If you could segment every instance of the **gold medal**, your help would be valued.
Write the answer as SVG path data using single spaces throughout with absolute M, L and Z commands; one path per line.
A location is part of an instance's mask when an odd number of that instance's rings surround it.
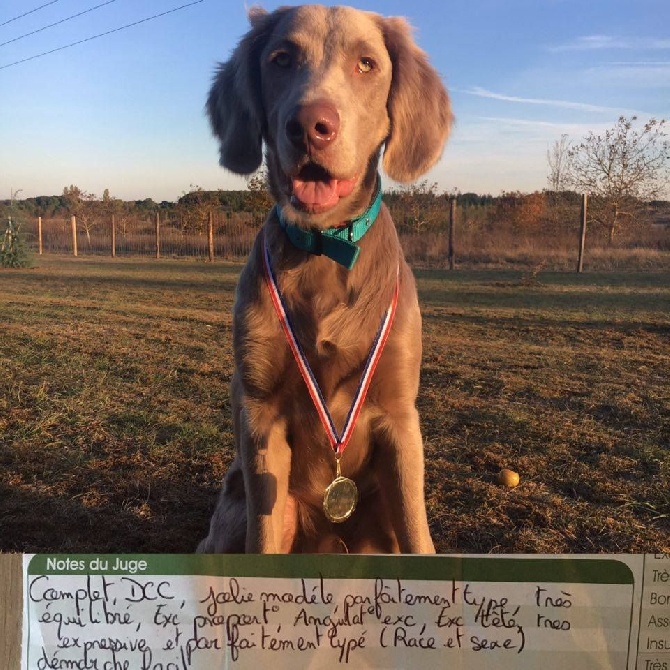
M 324 494 L 323 505 L 324 511 L 328 519 L 335 523 L 340 523 L 349 518 L 355 509 L 358 501 L 358 491 L 356 485 L 351 479 L 341 476 L 339 458 L 337 461 L 337 473 L 336 477 L 327 488 Z

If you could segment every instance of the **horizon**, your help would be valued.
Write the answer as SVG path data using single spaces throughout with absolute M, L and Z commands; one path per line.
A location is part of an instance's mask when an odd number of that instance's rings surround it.
M 557 191 L 547 188 L 535 191 L 502 191 L 496 194 L 488 193 L 481 193 L 473 191 L 458 192 L 436 191 L 429 194 L 423 193 L 415 194 L 420 197 L 431 196 L 435 198 L 453 197 L 457 199 L 477 198 L 484 200 L 495 200 L 507 197 L 515 197 L 524 198 L 538 193 L 542 195 L 556 194 L 562 197 L 569 197 L 581 199 L 583 195 L 587 195 L 591 198 L 598 197 L 588 193 L 584 194 L 578 191 L 567 189 Z M 177 205 L 180 199 L 195 191 L 191 191 L 183 194 L 173 200 L 155 200 L 150 197 L 125 199 L 116 198 L 125 204 L 133 203 L 137 204 L 150 201 L 155 205 Z M 42 198 L 58 198 L 63 197 L 63 192 L 50 194 L 42 193 L 34 196 L 18 197 L 14 193 L 14 198 L 0 198 L 0 204 L 6 205 L 12 202 L 19 203 Z M 243 193 L 251 191 L 246 188 L 221 188 L 209 190 L 202 190 L 203 193 Z M 651 205 L 670 205 L 670 195 L 664 196 L 641 202 L 646 202 Z M 382 188 L 383 196 L 401 195 L 403 186 L 390 189 Z M 90 202 L 99 203 L 103 202 L 103 197 L 93 193 L 94 197 Z

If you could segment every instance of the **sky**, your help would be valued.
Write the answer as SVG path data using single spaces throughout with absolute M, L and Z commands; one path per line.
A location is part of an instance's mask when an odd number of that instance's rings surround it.
M 245 0 L 141 0 L 2 0 L 0 7 L 0 199 L 60 194 L 70 183 L 100 197 L 106 188 L 112 196 L 128 200 L 151 199 L 173 201 L 197 186 L 207 190 L 245 188 L 245 181 L 218 166 L 218 148 L 204 112 L 204 104 L 217 61 L 225 61 L 248 27 Z M 400 0 L 356 0 L 357 8 L 406 17 L 415 28 L 415 40 L 428 54 L 450 92 L 456 124 L 440 162 L 423 178 L 439 190 L 498 195 L 503 191 L 531 192 L 547 187 L 547 152 L 563 133 L 575 141 L 613 126 L 621 115 L 670 120 L 670 2 L 666 0 Z M 266 0 L 258 3 L 270 11 L 291 1 Z

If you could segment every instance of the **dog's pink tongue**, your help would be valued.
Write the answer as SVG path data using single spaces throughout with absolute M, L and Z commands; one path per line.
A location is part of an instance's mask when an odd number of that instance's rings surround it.
M 293 196 L 304 205 L 312 207 L 317 206 L 322 208 L 333 206 L 338 202 L 339 198 L 348 196 L 352 192 L 357 179 L 343 180 L 302 180 L 297 178 L 293 180 Z

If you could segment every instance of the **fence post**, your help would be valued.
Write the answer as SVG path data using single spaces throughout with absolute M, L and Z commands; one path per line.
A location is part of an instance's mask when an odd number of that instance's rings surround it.
M 155 231 L 156 239 L 156 258 L 160 260 L 160 212 L 157 211 L 156 214 Z
M 113 213 L 111 216 L 111 255 L 114 259 L 116 255 L 116 241 L 115 220 L 115 216 Z
M 579 273 L 583 273 L 583 264 L 585 245 L 587 218 L 587 206 L 588 196 L 585 192 L 582 197 L 581 214 L 581 228 L 579 252 L 577 271 Z
M 38 217 L 38 251 L 39 255 L 43 255 L 43 248 L 42 227 L 42 216 Z
M 71 218 L 72 240 L 73 255 L 76 257 L 78 256 L 77 239 L 77 234 L 76 217 L 73 215 Z
M 211 263 L 214 259 L 214 247 L 213 224 L 213 213 L 210 209 L 208 219 L 208 239 L 209 259 Z
M 450 202 L 449 229 L 448 250 L 449 270 L 455 270 L 455 223 L 456 201 L 456 197 L 451 197 Z

